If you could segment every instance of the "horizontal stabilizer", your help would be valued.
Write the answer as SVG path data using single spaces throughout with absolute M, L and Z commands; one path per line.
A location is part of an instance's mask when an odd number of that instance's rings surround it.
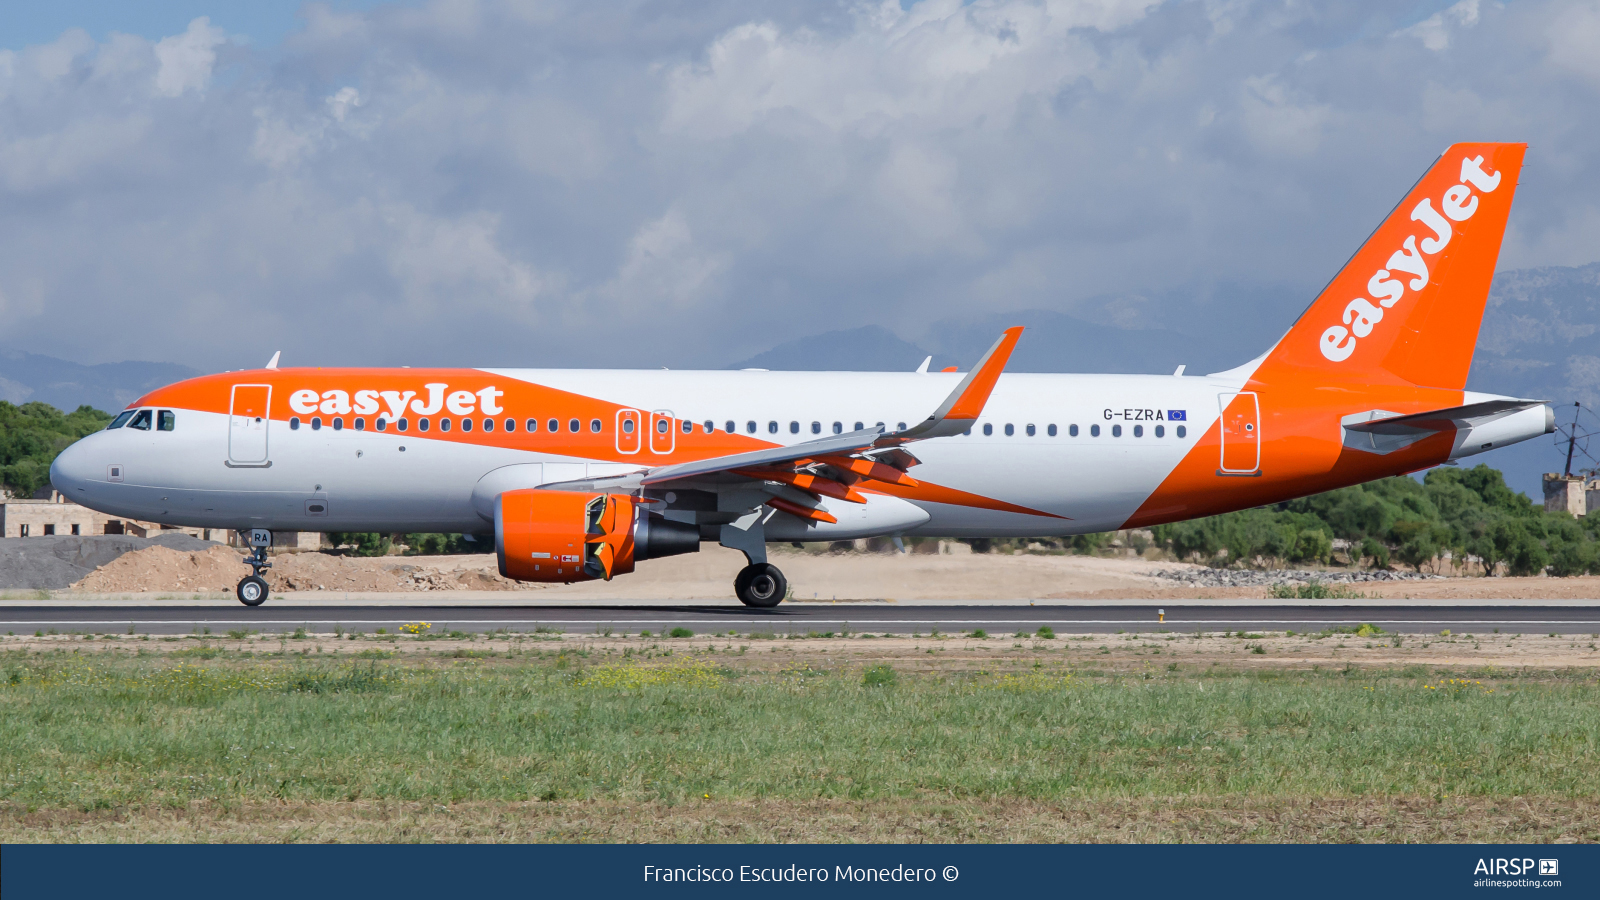
M 1472 426 L 1513 413 L 1543 405 L 1543 401 L 1504 398 L 1408 415 L 1385 414 L 1377 410 L 1378 417 L 1367 420 L 1343 424 L 1347 430 L 1378 435 L 1412 435 L 1419 431 L 1440 432 Z

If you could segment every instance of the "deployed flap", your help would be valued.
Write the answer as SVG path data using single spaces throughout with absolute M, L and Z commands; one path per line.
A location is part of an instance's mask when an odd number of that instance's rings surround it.
M 1459 407 L 1449 408 L 1408 415 L 1387 414 L 1370 420 L 1343 424 L 1347 430 L 1382 435 L 1409 435 L 1419 431 L 1440 432 L 1480 423 L 1486 420 L 1542 405 L 1544 401 L 1524 400 L 1506 398 L 1480 402 Z
M 955 435 L 965 432 L 981 414 L 1023 330 L 1021 326 L 1008 328 L 1003 334 L 936 411 L 925 420 L 904 431 L 886 435 L 876 442 L 881 447 L 916 440 Z

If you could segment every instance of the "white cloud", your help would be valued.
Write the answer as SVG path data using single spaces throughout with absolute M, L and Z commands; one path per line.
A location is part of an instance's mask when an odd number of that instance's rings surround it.
M 90 361 L 146 356 L 220 368 L 254 365 L 281 346 L 314 363 L 598 364 L 584 333 L 629 351 L 606 365 L 724 364 L 802 332 L 876 323 L 907 332 L 949 314 L 1043 307 L 1071 312 L 1101 294 L 1162 299 L 1161 320 L 1270 331 L 1285 326 L 1445 144 L 1464 139 L 1528 140 L 1533 144 L 1501 266 L 1585 263 L 1600 243 L 1600 127 L 1592 115 L 1600 15 L 1584 0 L 1432 5 L 1421 22 L 1402 29 L 1387 3 L 1365 0 L 1338 12 L 1275 0 L 1211 0 L 1201 3 L 934 0 L 835 5 L 773 2 L 624 6 L 558 0 L 438 0 L 349 12 L 309 3 L 304 28 L 276 49 L 232 44 L 205 18 L 158 42 L 120 34 L 97 43 L 81 30 L 0 58 L 0 342 Z M 1202 298 L 1244 295 L 1196 288 L 1236 281 L 1281 306 L 1219 309 Z M 1095 313 L 1122 322 L 1158 314 L 1154 300 Z
M 225 42 L 226 36 L 222 29 L 209 25 L 209 17 L 200 17 L 191 21 L 183 34 L 163 38 L 155 44 L 154 52 L 159 64 L 155 80 L 156 90 L 162 95 L 174 97 L 190 90 L 204 91 L 210 80 L 216 57 L 216 47 Z
M 1476 25 L 1479 19 L 1480 0 L 1462 0 L 1456 4 L 1429 17 L 1408 28 L 1399 30 L 1394 34 L 1418 38 L 1428 50 L 1441 51 L 1449 48 L 1452 30 Z

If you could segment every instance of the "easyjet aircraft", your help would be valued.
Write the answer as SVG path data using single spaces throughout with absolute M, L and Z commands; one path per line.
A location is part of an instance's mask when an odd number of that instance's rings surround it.
M 1464 386 L 1526 145 L 1481 143 L 1453 145 L 1424 175 L 1279 342 L 1260 357 L 1229 371 L 1198 376 L 1001 374 L 1022 329 L 1010 328 L 970 372 L 911 373 L 486 369 L 339 369 L 275 367 L 205 376 L 153 391 L 56 458 L 50 477 L 63 495 L 109 514 L 170 524 L 249 531 L 255 549 L 237 593 L 244 604 L 261 604 L 271 531 L 463 532 L 495 547 L 502 575 L 523 581 L 574 582 L 629 574 L 640 560 L 696 551 L 703 540 L 738 549 L 749 561 L 733 583 L 741 602 L 771 607 L 786 597 L 786 578 L 765 556 L 766 543 L 906 535 L 977 537 L 1064 535 L 1157 524 L 1245 508 L 1431 467 L 1551 431 L 1553 412 L 1542 402 L 1467 392 Z

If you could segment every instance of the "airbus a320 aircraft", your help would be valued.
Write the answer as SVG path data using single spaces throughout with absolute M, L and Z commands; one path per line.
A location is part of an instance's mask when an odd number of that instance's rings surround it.
M 63 495 L 105 513 L 168 524 L 249 531 L 254 549 L 237 597 L 250 606 L 264 601 L 271 531 L 463 532 L 494 546 L 502 575 L 526 582 L 577 582 L 631 573 L 639 561 L 697 550 L 703 540 L 738 549 L 748 560 L 733 585 L 742 603 L 767 608 L 785 599 L 786 580 L 764 553 L 767 542 L 839 540 L 888 535 L 970 537 L 1067 535 L 1157 524 L 1241 509 L 1423 469 L 1550 432 L 1554 414 L 1543 402 L 1467 392 L 1464 387 L 1526 145 L 1481 143 L 1454 145 L 1431 167 L 1277 344 L 1238 369 L 1199 376 L 1010 374 L 1002 371 L 1022 329 L 1010 328 L 969 373 L 914 373 L 477 369 L 275 368 L 231 372 L 191 379 L 151 392 L 56 458 L 50 478 Z

